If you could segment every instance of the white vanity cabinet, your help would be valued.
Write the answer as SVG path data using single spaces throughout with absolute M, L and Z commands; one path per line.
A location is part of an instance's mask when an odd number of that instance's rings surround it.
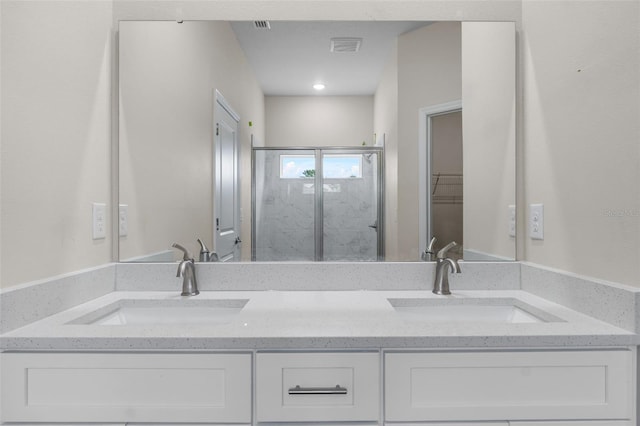
M 248 353 L 5 353 L 0 354 L 2 385 L 1 393 L 2 409 L 1 417 L 3 422 L 100 422 L 231 423 L 250 424 L 252 408 L 252 355 Z
M 380 352 L 309 352 L 307 353 L 257 353 L 256 358 L 256 418 L 258 422 L 378 422 L 380 415 Z
M 621 426 L 633 418 L 634 354 L 632 350 L 621 349 L 617 350 L 575 350 L 479 351 L 385 352 L 385 422 L 423 422 L 458 421 L 462 422 L 495 421 L 510 421 L 510 425 L 533 426 L 576 425 L 580 423 L 558 423 L 559 420 L 620 420 L 610 424 Z M 557 422 L 517 423 L 524 420 L 552 420 Z
M 464 350 L 410 350 L 274 352 L 258 351 L 235 353 L 3 353 L 0 357 L 2 422 L 54 424 L 59 423 L 145 423 L 253 424 L 306 423 L 450 426 L 612 426 L 634 426 L 636 348 L 607 349 L 543 350 L 524 349 Z

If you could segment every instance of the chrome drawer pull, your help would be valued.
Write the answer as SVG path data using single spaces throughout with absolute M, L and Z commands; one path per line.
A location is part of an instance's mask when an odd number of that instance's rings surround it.
M 347 389 L 338 385 L 334 387 L 307 387 L 303 388 L 297 385 L 295 387 L 288 390 L 289 395 L 347 395 Z

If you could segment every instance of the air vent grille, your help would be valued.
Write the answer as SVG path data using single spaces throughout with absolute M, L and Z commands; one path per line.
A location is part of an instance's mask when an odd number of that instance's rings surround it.
M 271 29 L 270 22 L 268 21 L 263 20 L 261 21 L 254 21 L 254 28 L 262 30 L 269 30 Z
M 362 42 L 362 38 L 331 38 L 331 44 L 330 51 L 334 53 L 354 53 L 359 51 Z

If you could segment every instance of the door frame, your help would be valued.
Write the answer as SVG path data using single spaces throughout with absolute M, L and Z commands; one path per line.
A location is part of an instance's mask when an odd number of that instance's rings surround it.
M 240 181 L 241 177 L 239 172 L 240 162 L 240 149 L 238 137 L 240 117 L 218 89 L 214 89 L 213 133 L 212 138 L 213 142 L 212 157 L 213 155 L 212 186 L 212 199 L 213 207 L 212 211 L 213 215 L 212 220 L 212 234 L 213 250 L 217 250 L 218 242 L 218 237 L 216 227 L 216 218 L 220 218 L 220 195 L 217 190 L 218 185 L 217 178 L 217 144 L 218 140 L 217 129 L 220 118 L 216 116 L 219 107 L 229 114 L 236 123 L 238 132 L 235 133 L 234 142 L 235 147 L 234 152 L 234 178 L 235 182 L 234 195 L 235 211 L 234 224 L 239 238 L 240 234 L 241 183 Z M 239 247 L 236 245 L 234 257 L 234 261 L 239 261 L 240 253 Z
M 418 260 L 426 248 L 431 236 L 433 228 L 431 188 L 432 186 L 432 155 L 432 118 L 437 116 L 455 112 L 462 111 L 462 100 L 456 100 L 454 101 L 438 104 L 432 106 L 420 108 L 418 113 L 419 131 L 418 145 L 419 167 L 418 189 L 419 191 L 419 247 Z

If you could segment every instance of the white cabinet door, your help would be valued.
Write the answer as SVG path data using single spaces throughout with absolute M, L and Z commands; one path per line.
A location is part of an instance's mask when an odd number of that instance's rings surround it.
M 612 419 L 627 420 L 632 418 L 634 390 L 632 351 L 628 350 L 538 351 L 385 353 L 385 420 L 389 422 L 426 421 L 537 420 L 552 419 L 566 420 L 595 419 Z
M 257 421 L 262 422 L 278 422 L 363 421 L 377 422 L 379 418 L 379 400 L 380 362 L 378 352 L 374 353 L 259 353 L 256 357 L 256 393 Z
M 2 405 L 1 421 L 7 422 L 220 422 L 251 423 L 251 354 L 184 354 L 48 353 L 0 353 L 2 373 L 1 401 Z

